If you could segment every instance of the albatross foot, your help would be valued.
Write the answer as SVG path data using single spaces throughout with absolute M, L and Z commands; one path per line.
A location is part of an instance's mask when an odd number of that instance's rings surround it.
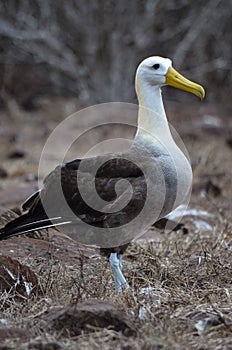
M 113 270 L 115 282 L 115 286 L 117 291 L 121 292 L 123 290 L 121 289 L 125 289 L 129 288 L 129 286 L 122 272 L 122 264 L 121 262 L 122 258 L 122 254 L 112 253 L 110 255 L 109 261 Z

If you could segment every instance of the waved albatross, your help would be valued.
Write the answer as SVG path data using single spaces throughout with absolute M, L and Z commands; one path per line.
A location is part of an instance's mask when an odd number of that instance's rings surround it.
M 137 97 L 139 102 L 137 131 L 130 149 L 125 153 L 102 155 L 85 159 L 85 170 L 80 170 L 82 159 L 77 159 L 58 166 L 45 178 L 42 189 L 31 196 L 23 205 L 24 214 L 5 225 L 0 231 L 0 240 L 2 240 L 25 233 L 55 226 L 75 238 L 75 234 L 81 232 L 80 222 L 85 224 L 82 231 L 84 244 L 89 241 L 85 237 L 90 237 L 89 244 L 95 243 L 101 248 L 101 252 L 108 256 L 114 273 L 116 290 L 120 291 L 129 286 L 122 272 L 121 258 L 129 243 L 135 236 L 166 215 L 182 203 L 190 192 L 192 181 L 192 171 L 188 160 L 173 140 L 167 120 L 161 94 L 161 86 L 169 85 L 190 92 L 203 99 L 205 95 L 203 87 L 185 78 L 174 69 L 170 59 L 157 56 L 153 56 L 143 60 L 137 69 L 135 82 Z M 78 183 L 84 183 L 85 194 L 91 199 L 91 183 L 88 175 L 97 164 L 101 165 L 95 175 L 95 185 L 97 192 L 105 204 L 98 210 L 90 207 L 84 200 L 79 190 Z M 60 186 L 67 206 L 60 202 L 56 192 Z M 103 238 L 98 241 L 92 233 L 96 228 L 103 232 Z M 128 226 L 135 218 L 139 216 L 139 224 Z M 129 187 L 124 186 L 119 180 L 127 180 Z M 124 197 L 130 192 L 129 200 L 125 204 Z M 139 215 L 145 206 L 146 208 L 141 219 Z M 72 210 L 72 215 L 67 211 L 67 207 Z M 107 240 L 108 233 L 110 243 L 104 244 Z M 116 236 L 122 229 L 123 235 Z M 124 208 L 120 204 L 120 200 L 124 203 Z M 124 234 L 126 239 L 121 238 Z M 145 205 L 148 200 L 148 206 Z

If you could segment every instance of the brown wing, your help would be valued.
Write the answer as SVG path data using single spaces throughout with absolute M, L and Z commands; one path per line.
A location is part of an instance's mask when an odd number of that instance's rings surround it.
M 101 225 L 109 224 L 109 220 L 116 225 L 122 224 L 121 220 L 123 216 L 128 216 L 123 220 L 130 220 L 132 211 L 136 215 L 142 204 L 138 206 L 138 202 L 145 198 L 146 194 L 146 186 L 141 169 L 132 162 L 124 158 L 124 155 L 111 155 L 96 157 L 85 160 L 85 164 L 83 168 L 80 160 L 76 160 L 57 167 L 53 172 L 48 175 L 44 182 L 44 188 L 41 193 L 42 203 L 46 202 L 46 207 L 52 208 L 55 204 L 54 212 L 51 210 L 52 215 L 59 214 L 67 218 L 69 216 L 65 209 L 67 203 L 76 216 L 80 217 L 86 222 Z M 117 185 L 118 191 L 122 194 L 126 191 L 125 187 L 118 185 L 121 179 L 127 180 L 133 190 L 133 194 L 130 202 L 124 210 L 107 216 L 104 211 L 105 206 L 115 205 L 114 201 L 117 199 L 118 195 L 115 190 Z M 100 210 L 96 210 L 86 203 L 83 197 L 88 198 L 88 203 L 94 203 L 96 194 L 103 200 L 103 204 Z M 59 198 L 60 194 L 57 188 L 62 188 L 63 198 Z M 96 193 L 92 193 L 93 185 L 96 189 Z M 96 168 L 96 174 L 92 171 Z M 62 204 L 65 197 L 65 205 Z M 97 163 L 103 164 L 99 167 Z M 82 191 L 80 191 L 80 183 L 81 187 Z
M 0 239 L 4 239 L 13 236 L 47 227 L 63 225 L 67 224 L 75 226 L 76 222 L 75 218 L 80 218 L 83 222 L 100 227 L 117 227 L 131 220 L 143 206 L 144 199 L 146 195 L 146 187 L 142 171 L 132 162 L 124 158 L 124 156 L 119 154 L 115 155 L 110 155 L 102 156 L 86 159 L 84 169 L 80 166 L 82 163 L 80 159 L 58 166 L 45 178 L 42 190 L 32 195 L 23 205 L 23 209 L 28 211 L 27 213 L 6 225 L 1 231 L 2 233 Z M 127 180 L 131 185 L 133 190 L 133 194 L 129 204 L 122 210 L 111 213 L 105 213 L 103 208 L 113 206 L 118 200 L 115 187 L 121 179 Z M 100 161 L 101 165 L 96 172 L 94 180 L 97 194 L 103 200 L 103 204 L 100 210 L 96 210 L 86 203 L 79 189 L 77 178 L 83 185 L 84 195 L 88 197 L 90 203 L 94 201 L 92 190 L 93 183 L 92 170 L 97 166 Z M 121 198 L 127 190 L 122 187 L 120 197 Z

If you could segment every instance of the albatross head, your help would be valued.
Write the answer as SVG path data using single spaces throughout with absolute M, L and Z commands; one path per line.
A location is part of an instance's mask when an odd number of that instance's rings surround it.
M 138 95 L 142 84 L 143 85 L 154 87 L 154 86 L 161 87 L 165 85 L 169 85 L 189 92 L 194 94 L 203 99 L 205 95 L 205 92 L 203 87 L 187 79 L 177 72 L 172 66 L 172 62 L 170 59 L 157 56 L 153 56 L 146 59 L 141 62 L 137 69 L 136 76 L 136 90 Z

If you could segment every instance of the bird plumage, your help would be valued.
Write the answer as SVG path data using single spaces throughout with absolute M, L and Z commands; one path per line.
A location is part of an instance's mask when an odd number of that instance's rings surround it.
M 136 78 L 136 90 L 139 102 L 138 127 L 132 146 L 127 152 L 97 156 L 85 159 L 83 168 L 82 160 L 78 159 L 56 167 L 44 180 L 43 188 L 31 196 L 23 205 L 23 209 L 28 212 L 1 228 L 0 240 L 25 233 L 54 226 L 61 229 L 75 239 L 86 244 L 95 244 L 101 247 L 102 252 L 109 256 L 115 275 L 116 287 L 119 291 L 124 285 L 128 286 L 121 271 L 121 257 L 129 243 L 138 233 L 144 231 L 149 225 L 163 217 L 183 202 L 191 189 L 192 175 L 191 168 L 188 160 L 175 143 L 171 135 L 161 97 L 161 87 L 169 82 L 169 84 L 204 97 L 204 91 L 202 87 L 185 79 L 171 67 L 171 60 L 158 57 L 150 57 L 142 62 L 137 69 Z M 113 229 L 121 229 L 138 217 L 146 205 L 148 198 L 150 198 L 150 211 L 137 226 L 124 231 L 120 239 L 112 234 Z M 92 233 L 93 228 L 106 229 L 100 236 Z M 95 203 L 96 193 L 100 198 L 97 209 L 89 203 Z M 94 185 L 97 193 L 93 192 L 93 170 L 98 169 L 94 177 Z M 88 204 L 84 199 L 88 198 Z

